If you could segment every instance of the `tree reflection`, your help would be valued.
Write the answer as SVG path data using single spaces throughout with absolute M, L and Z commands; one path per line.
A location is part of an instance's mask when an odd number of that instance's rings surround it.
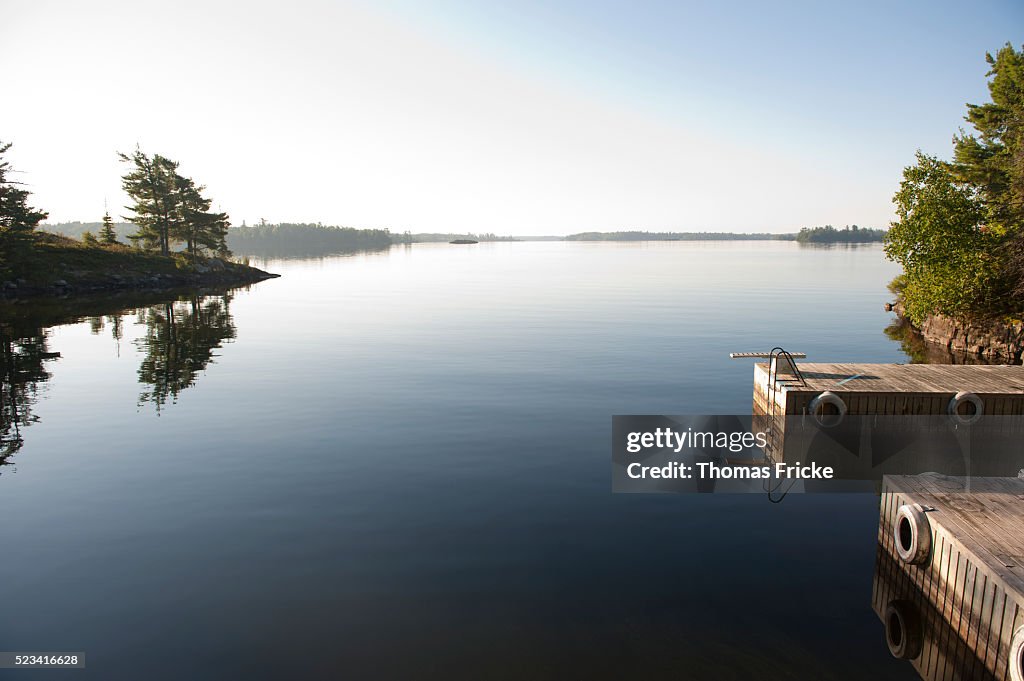
M 159 413 L 169 399 L 173 404 L 181 392 L 195 384 L 197 375 L 213 360 L 215 350 L 236 337 L 236 331 L 230 311 L 231 295 L 224 294 L 219 296 L 202 297 L 194 296 L 186 300 L 167 303 L 137 310 L 138 320 L 146 325 L 146 335 L 135 342 L 144 355 L 138 373 L 139 382 L 146 387 L 140 395 L 139 403 L 152 402 Z
M 912 364 L 951 364 L 984 365 L 1001 364 L 1007 360 L 1000 358 L 987 358 L 956 351 L 940 345 L 928 342 L 905 320 L 896 319 L 884 329 L 884 333 L 889 339 L 900 343 L 901 350 L 906 354 Z
M 11 464 L 10 458 L 25 444 L 21 430 L 38 418 L 32 414 L 32 405 L 36 401 L 39 385 L 51 378 L 43 364 L 44 360 L 56 358 L 57 354 L 48 351 L 46 333 L 40 328 L 19 329 L 8 325 L 0 324 L 0 466 Z
M 82 297 L 75 299 L 40 299 L 28 304 L 0 304 L 0 467 L 13 463 L 12 458 L 25 444 L 23 429 L 38 420 L 33 409 L 43 385 L 52 378 L 44 363 L 61 355 L 48 349 L 49 328 L 85 322 L 94 335 L 110 333 L 119 358 L 122 338 L 133 335 L 131 321 L 145 327 L 145 334 L 132 341 L 142 356 L 137 375 L 142 388 L 138 404 L 152 402 L 159 413 L 169 401 L 173 403 L 182 391 L 195 384 L 197 377 L 213 360 L 216 350 L 237 336 L 230 309 L 231 293 L 223 292 L 215 295 L 200 295 L 196 293 L 167 302 L 162 293 L 148 293 L 144 295 Z
M 108 324 L 110 325 L 110 335 L 114 341 L 118 357 L 120 357 L 120 342 L 124 334 L 124 314 L 120 312 L 119 313 L 106 315 L 95 315 L 86 317 L 85 321 L 89 324 L 91 335 L 98 335 L 102 333 Z

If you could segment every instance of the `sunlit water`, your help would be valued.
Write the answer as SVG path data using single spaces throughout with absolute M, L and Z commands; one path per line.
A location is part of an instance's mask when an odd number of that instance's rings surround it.
M 818 361 L 905 362 L 898 345 L 884 337 L 886 284 L 897 272 L 878 247 L 803 248 L 791 243 L 541 243 L 400 246 L 383 253 L 259 264 L 283 276 L 243 291 L 49 328 L 45 349 L 63 356 L 41 364 L 52 375 L 22 397 L 35 421 L 18 427 L 23 444 L 0 470 L 0 651 L 85 650 L 87 670 L 21 672 L 17 678 L 134 679 L 539 678 L 912 678 L 910 665 L 891 658 L 870 605 L 879 500 L 873 495 L 792 495 L 777 506 L 756 495 L 613 495 L 610 491 L 610 431 L 612 414 L 750 413 L 752 365 L 727 353 L 784 346 Z

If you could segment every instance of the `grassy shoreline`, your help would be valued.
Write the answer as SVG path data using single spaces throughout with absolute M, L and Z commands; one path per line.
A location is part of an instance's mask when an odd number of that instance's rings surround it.
M 279 276 L 256 268 L 215 258 L 198 258 L 194 264 L 183 254 L 164 256 L 139 251 L 122 245 L 106 246 L 90 246 L 76 240 L 51 234 L 37 233 L 34 245 L 12 263 L 11 272 L 0 276 L 0 299 L 122 291 L 146 291 L 208 286 L 229 286 L 250 284 Z

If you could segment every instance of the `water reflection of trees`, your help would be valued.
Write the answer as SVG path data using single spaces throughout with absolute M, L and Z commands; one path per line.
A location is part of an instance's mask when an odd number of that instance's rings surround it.
M 134 342 L 144 354 L 138 373 L 139 382 L 145 387 L 139 398 L 140 403 L 152 402 L 159 412 L 169 400 L 173 403 L 182 391 L 194 385 L 198 373 L 204 370 L 213 359 L 215 350 L 236 337 L 236 330 L 230 311 L 230 295 L 203 297 L 194 296 L 188 299 L 136 310 L 139 322 L 146 325 L 146 334 Z
M 0 466 L 11 464 L 10 458 L 24 445 L 22 429 L 38 419 L 32 412 L 32 407 L 36 400 L 40 384 L 48 380 L 50 376 L 43 364 L 45 360 L 54 358 L 56 354 L 48 351 L 46 334 L 41 328 L 20 328 L 0 323 Z
M 274 249 L 266 250 L 250 250 L 234 252 L 236 261 L 262 268 L 273 266 L 276 262 L 294 260 L 322 263 L 339 258 L 352 258 L 366 256 L 380 256 L 387 255 L 394 246 L 386 246 L 381 248 L 371 248 L 322 250 L 318 252 L 298 251 L 293 252 Z M 406 249 L 411 248 L 412 244 L 401 244 Z
M 197 377 L 212 361 L 218 348 L 236 337 L 236 330 L 230 310 L 231 295 L 227 292 L 204 296 L 196 294 L 166 302 L 150 293 L 146 295 L 34 301 L 30 304 L 0 306 L 0 463 L 0 467 L 13 463 L 12 458 L 25 444 L 23 429 L 39 419 L 32 412 L 43 385 L 52 377 L 44 362 L 60 357 L 48 348 L 48 328 L 84 321 L 95 335 L 110 333 L 120 357 L 121 343 L 132 314 L 138 324 L 145 325 L 145 334 L 133 341 L 143 356 L 137 373 L 142 389 L 138 403 L 152 402 L 159 412 L 169 401 L 173 403 L 181 392 L 196 383 Z
M 890 339 L 900 343 L 901 350 L 905 353 L 913 364 L 955 364 L 982 365 L 1003 364 L 1006 360 L 999 358 L 992 359 L 955 351 L 943 346 L 928 342 L 906 321 L 898 319 L 891 323 L 884 330 L 885 335 Z

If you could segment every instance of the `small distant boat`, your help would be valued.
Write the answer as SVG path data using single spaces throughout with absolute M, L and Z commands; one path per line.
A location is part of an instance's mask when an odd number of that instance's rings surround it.
M 456 239 L 449 242 L 451 244 L 457 244 L 461 245 L 466 244 L 475 244 L 480 243 L 476 240 L 466 239 Z

